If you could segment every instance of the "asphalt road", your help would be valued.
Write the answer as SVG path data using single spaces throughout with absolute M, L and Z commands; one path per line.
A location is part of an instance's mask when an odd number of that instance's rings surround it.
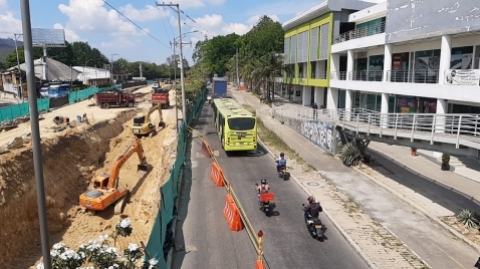
M 264 232 L 264 254 L 268 268 L 331 268 L 354 269 L 369 268 L 324 214 L 320 216 L 327 228 L 323 242 L 313 239 L 308 232 L 303 219 L 302 204 L 306 202 L 307 196 L 293 180 L 285 181 L 277 177 L 275 160 L 260 146 L 258 153 L 226 154 L 221 148 L 220 141 L 214 129 L 211 106 L 205 103 L 196 127 L 205 134 L 208 142 L 220 154 L 217 158 L 227 178 L 231 183 L 254 228 Z M 226 190 L 214 186 L 209 178 L 210 160 L 200 156 L 200 143 L 194 141 L 192 146 L 197 152 L 192 151 L 192 184 L 189 196 L 184 195 L 182 204 L 189 200 L 187 218 L 183 225 L 186 241 L 193 242 L 195 250 L 185 255 L 182 268 L 252 268 L 255 257 L 254 249 L 245 232 L 230 232 L 222 213 Z M 276 197 L 272 216 L 268 217 L 260 210 L 256 201 L 255 184 L 266 177 Z

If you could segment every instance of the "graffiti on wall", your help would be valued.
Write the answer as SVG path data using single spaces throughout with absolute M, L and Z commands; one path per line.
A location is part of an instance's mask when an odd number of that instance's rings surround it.
M 312 142 L 319 146 L 330 153 L 334 153 L 335 147 L 335 143 L 336 137 L 334 128 L 331 124 L 319 121 L 304 121 L 301 125 L 301 134 Z

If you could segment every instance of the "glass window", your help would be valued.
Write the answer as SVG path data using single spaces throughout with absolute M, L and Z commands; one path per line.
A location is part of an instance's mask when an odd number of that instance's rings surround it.
M 255 124 L 255 119 L 253 118 L 236 118 L 232 119 L 229 119 L 228 122 L 229 128 L 232 130 L 250 130 L 254 128 Z

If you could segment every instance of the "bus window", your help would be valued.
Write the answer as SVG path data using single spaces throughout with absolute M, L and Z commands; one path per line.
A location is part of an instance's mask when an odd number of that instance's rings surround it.
M 254 128 L 255 124 L 255 119 L 253 118 L 236 118 L 232 119 L 229 119 L 228 122 L 229 128 L 232 130 L 250 130 Z

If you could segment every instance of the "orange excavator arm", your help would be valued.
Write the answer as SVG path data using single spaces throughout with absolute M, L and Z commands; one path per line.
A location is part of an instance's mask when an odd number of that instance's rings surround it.
M 146 158 L 144 154 L 143 148 L 141 143 L 141 139 L 136 139 L 136 141 L 120 156 L 112 167 L 109 177 L 107 189 L 118 188 L 119 174 L 121 169 L 127 160 L 136 152 L 140 160 L 140 164 L 138 165 L 138 169 L 146 172 L 147 168 Z

